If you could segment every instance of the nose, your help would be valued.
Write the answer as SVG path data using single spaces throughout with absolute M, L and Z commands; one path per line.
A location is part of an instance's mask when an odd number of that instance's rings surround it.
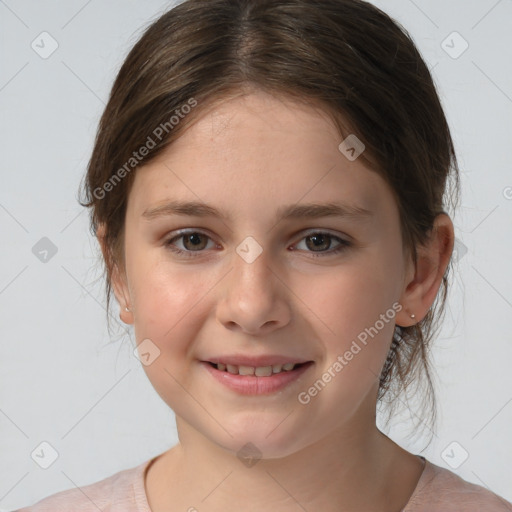
M 268 251 L 264 250 L 252 261 L 234 253 L 232 269 L 223 281 L 217 306 L 217 318 L 227 329 L 236 330 L 256 336 L 265 335 L 288 324 L 291 318 L 290 301 L 291 292 L 285 282 L 285 276 L 280 274 L 278 265 L 272 264 Z

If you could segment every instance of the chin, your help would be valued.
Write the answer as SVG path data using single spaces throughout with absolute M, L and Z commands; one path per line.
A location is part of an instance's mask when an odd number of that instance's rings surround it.
M 248 460 L 248 467 L 256 461 L 262 459 L 277 459 L 286 457 L 299 451 L 307 445 L 306 441 L 299 438 L 297 430 L 291 431 L 285 427 L 284 423 L 278 427 L 279 422 L 273 423 L 270 429 L 267 422 L 263 425 L 253 421 L 249 424 L 240 423 L 236 426 L 226 426 L 227 430 L 231 433 L 232 437 L 227 434 L 223 435 L 220 439 L 206 435 L 209 439 L 223 449 L 238 457 L 244 465 Z

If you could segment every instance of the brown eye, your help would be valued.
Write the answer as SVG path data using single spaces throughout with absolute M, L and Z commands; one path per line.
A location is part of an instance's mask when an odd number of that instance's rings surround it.
M 306 252 L 313 253 L 312 256 L 315 257 L 328 256 L 336 254 L 351 246 L 351 243 L 332 234 L 324 232 L 313 232 L 304 237 L 301 241 L 305 240 Z M 336 240 L 338 244 L 333 250 L 329 250 L 332 245 L 332 240 Z
M 208 237 L 200 233 L 194 232 L 194 233 L 182 235 L 180 238 L 183 238 L 183 244 L 186 250 L 197 250 L 204 249 L 206 245 L 205 241 Z M 201 236 L 203 238 L 201 241 Z
M 196 231 L 191 231 L 187 232 L 182 232 L 166 241 L 165 246 L 171 251 L 188 256 L 194 256 L 190 253 L 198 252 L 202 252 L 207 246 L 208 241 L 211 240 L 210 237 L 203 233 Z M 176 247 L 175 242 L 181 239 L 183 248 Z
M 328 235 L 324 234 L 316 234 L 305 237 L 306 242 L 306 246 L 310 249 L 329 249 L 333 238 Z M 307 242 L 311 241 L 311 243 Z

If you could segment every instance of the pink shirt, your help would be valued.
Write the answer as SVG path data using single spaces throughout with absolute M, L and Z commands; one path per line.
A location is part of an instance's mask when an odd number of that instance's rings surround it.
M 96 512 L 100 510 L 111 512 L 151 512 L 146 495 L 144 483 L 144 471 L 156 457 L 135 467 L 121 471 L 105 479 L 89 485 L 60 492 L 41 500 L 32 506 L 20 509 L 13 512 Z M 426 463 L 422 474 L 413 493 L 406 506 L 401 512 L 512 512 L 512 504 L 494 493 L 481 486 L 467 482 L 454 473 L 432 463 L 420 456 Z

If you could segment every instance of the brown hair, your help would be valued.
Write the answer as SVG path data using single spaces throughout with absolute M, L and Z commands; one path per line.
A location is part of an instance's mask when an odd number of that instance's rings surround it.
M 448 125 L 429 70 L 406 30 L 386 14 L 371 4 L 360 0 L 185 0 L 153 22 L 128 54 L 115 80 L 108 103 L 101 118 L 92 155 L 89 162 L 84 189 L 86 199 L 82 206 L 91 207 L 91 229 L 95 235 L 99 224 L 106 225 L 105 242 L 108 249 L 104 256 L 108 316 L 111 291 L 111 278 L 114 268 L 124 269 L 123 231 L 127 201 L 136 168 L 154 158 L 212 105 L 255 88 L 317 106 L 331 117 L 343 138 L 352 133 L 365 143 L 366 151 L 360 156 L 391 185 L 399 209 L 404 251 L 416 260 L 416 247 L 427 240 L 436 215 L 444 211 L 444 197 L 450 176 L 459 194 L 458 165 Z M 428 351 L 444 312 L 451 261 L 433 306 L 422 321 L 411 327 L 396 326 L 388 358 L 380 376 L 379 401 L 392 392 L 396 397 L 413 383 L 419 384 L 421 371 L 425 373 L 427 388 L 422 397 L 430 402 L 431 423 L 434 427 L 436 414 L 434 391 L 430 377 Z M 142 160 L 133 153 L 142 147 L 152 147 Z M 396 404 L 394 398 L 389 413 L 388 422 Z

